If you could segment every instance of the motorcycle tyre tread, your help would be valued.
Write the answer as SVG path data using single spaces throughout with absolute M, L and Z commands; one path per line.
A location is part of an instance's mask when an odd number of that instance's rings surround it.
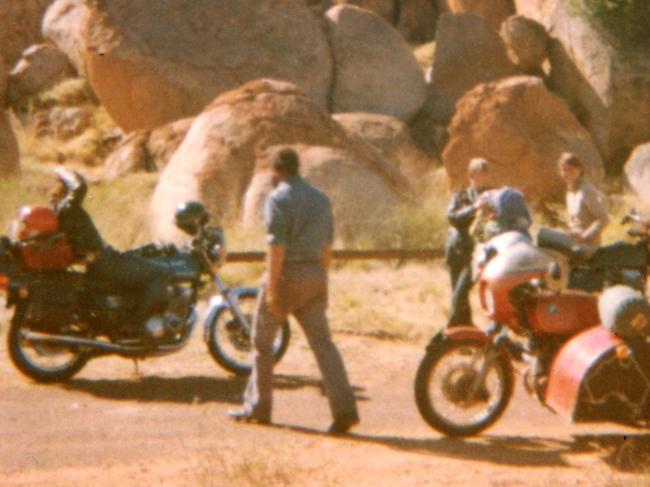
M 435 364 L 451 347 L 455 347 L 462 343 L 482 344 L 482 342 L 472 339 L 464 339 L 462 340 L 448 340 L 434 347 L 428 349 L 418 368 L 414 385 L 414 389 L 417 408 L 423 419 L 434 429 L 450 437 L 463 437 L 475 435 L 486 429 L 499 419 L 509 403 L 514 391 L 514 383 L 513 370 L 509 358 L 505 355 L 501 355 L 498 360 L 504 372 L 504 392 L 498 405 L 490 416 L 475 424 L 463 427 L 455 426 L 445 421 L 436 414 L 431 406 L 430 399 L 428 392 L 429 378 Z
M 208 341 L 208 346 L 209 352 L 213 359 L 221 366 L 228 371 L 240 377 L 246 377 L 250 375 L 252 371 L 252 366 L 247 364 L 243 364 L 229 358 L 220 348 L 217 344 L 217 324 L 220 318 L 223 313 L 229 312 L 229 308 L 223 308 L 213 316 L 209 324 Z M 282 359 L 288 348 L 290 341 L 291 334 L 289 322 L 286 319 L 281 329 L 282 336 L 282 340 L 279 348 L 274 355 L 274 363 L 278 363 Z M 253 293 L 245 293 L 240 296 L 240 299 L 257 299 L 257 290 Z
M 24 375 L 40 383 L 50 383 L 63 382 L 69 379 L 79 372 L 87 363 L 91 357 L 85 353 L 80 353 L 75 361 L 64 369 L 52 372 L 43 370 L 35 367 L 25 360 L 20 350 L 19 341 L 19 334 L 27 305 L 25 304 L 18 304 L 16 308 L 10 324 L 10 329 L 7 336 L 7 347 L 10 359 L 16 368 Z

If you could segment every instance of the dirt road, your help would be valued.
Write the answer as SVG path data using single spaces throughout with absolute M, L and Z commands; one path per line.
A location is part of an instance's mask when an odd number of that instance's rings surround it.
M 75 379 L 64 385 L 39 386 L 21 377 L 10 364 L 5 345 L 6 326 L 2 326 L 0 353 L 0 486 L 144 486 L 335 485 L 400 486 L 446 485 L 497 486 L 583 486 L 648 485 L 650 477 L 642 471 L 645 454 L 650 450 L 650 435 L 608 424 L 574 426 L 563 421 L 526 396 L 518 384 L 516 396 L 500 422 L 481 436 L 465 440 L 446 439 L 427 427 L 418 414 L 413 400 L 412 381 L 423 347 L 400 342 L 339 334 L 335 336 L 344 356 L 359 398 L 362 423 L 346 438 L 332 438 L 322 433 L 330 421 L 314 361 L 298 331 L 285 359 L 277 369 L 274 427 L 235 424 L 226 418 L 227 409 L 237 406 L 244 382 L 227 375 L 212 362 L 198 333 L 186 350 L 176 355 L 140 363 L 140 376 L 135 375 L 132 362 L 111 357 L 92 361 Z

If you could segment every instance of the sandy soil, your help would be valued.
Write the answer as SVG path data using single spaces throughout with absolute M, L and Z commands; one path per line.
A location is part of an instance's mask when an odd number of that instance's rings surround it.
M 226 418 L 226 410 L 237 406 L 244 383 L 221 370 L 210 358 L 198 332 L 186 350 L 175 355 L 141 362 L 137 376 L 132 362 L 117 358 L 102 358 L 91 362 L 76 378 L 63 385 L 37 385 L 25 379 L 12 367 L 5 349 L 6 325 L 2 327 L 0 353 L 0 486 L 149 486 L 316 485 L 421 486 L 426 485 L 517 486 L 522 485 L 561 486 L 648 485 L 650 478 L 644 471 L 644 459 L 650 448 L 650 434 L 609 424 L 571 426 L 525 395 L 519 380 L 516 395 L 501 421 L 481 436 L 464 440 L 447 439 L 429 428 L 418 415 L 413 398 L 412 381 L 423 352 L 423 346 L 338 333 L 336 337 L 359 397 L 362 422 L 349 437 L 335 438 L 322 434 L 330 420 L 314 360 L 297 330 L 287 355 L 277 369 L 274 426 L 237 425 Z

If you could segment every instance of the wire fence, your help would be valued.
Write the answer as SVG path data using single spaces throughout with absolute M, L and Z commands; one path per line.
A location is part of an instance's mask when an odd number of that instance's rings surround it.
M 395 260 L 399 261 L 410 260 L 429 260 L 441 258 L 445 255 L 443 249 L 385 249 L 361 250 L 339 249 L 333 251 L 332 258 L 336 260 L 340 260 L 344 261 L 351 260 Z M 245 263 L 264 262 L 266 253 L 261 251 L 228 252 L 227 262 L 236 262 Z

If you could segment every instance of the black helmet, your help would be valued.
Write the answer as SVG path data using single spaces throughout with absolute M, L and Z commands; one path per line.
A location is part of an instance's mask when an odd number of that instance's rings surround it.
M 209 216 L 204 206 L 200 203 L 196 201 L 189 201 L 180 204 L 177 208 L 174 215 L 175 223 L 178 228 L 190 235 L 194 235 L 198 232 L 199 228 L 207 222 L 209 218 Z

